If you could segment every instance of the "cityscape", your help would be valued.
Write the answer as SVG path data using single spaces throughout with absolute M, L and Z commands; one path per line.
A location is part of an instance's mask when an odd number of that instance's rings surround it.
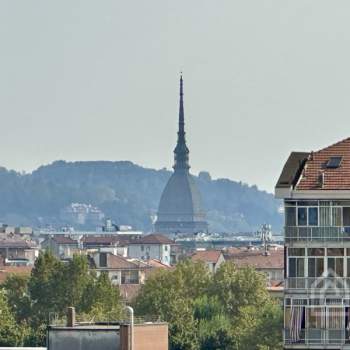
M 57 350 L 237 350 L 350 349 L 350 136 L 346 127 L 350 108 L 346 83 L 350 70 L 347 63 L 350 5 L 344 2 L 340 10 L 322 1 L 281 2 L 252 0 L 257 15 L 245 1 L 194 4 L 181 1 L 176 5 L 170 1 L 132 4 L 109 0 L 105 2 L 19 3 L 5 0 L 0 7 L 4 62 L 4 82 L 0 82 L 3 133 L 0 178 L 0 349 Z

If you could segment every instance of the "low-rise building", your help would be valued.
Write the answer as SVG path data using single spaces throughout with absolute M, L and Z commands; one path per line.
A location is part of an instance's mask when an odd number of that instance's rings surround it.
M 229 253 L 225 253 L 225 260 L 232 260 L 238 268 L 250 266 L 260 272 L 264 273 L 267 277 L 267 283 L 268 287 L 281 286 L 283 282 L 284 278 L 284 249 L 277 249 L 269 250 L 267 255 L 263 249 L 253 249 L 249 248 L 239 249 L 235 248 L 234 250 L 230 250 Z
M 35 242 L 22 239 L 15 237 L 11 238 L 6 238 L 0 239 L 0 256 L 4 261 L 6 265 L 33 265 L 35 261 L 39 254 L 39 248 Z
M 128 257 L 144 260 L 156 259 L 163 263 L 163 264 L 170 265 L 171 259 L 171 246 L 176 243 L 165 236 L 160 234 L 152 234 L 133 240 L 128 243 Z
M 49 237 L 41 243 L 42 248 L 46 250 L 50 250 L 57 258 L 62 259 L 71 259 L 75 253 L 77 253 L 80 251 L 79 246 L 79 242 L 69 237 L 63 236 L 56 236 L 52 237 Z
M 134 237 L 124 236 L 118 236 L 112 235 L 114 236 L 84 236 L 81 241 L 83 249 L 90 251 L 97 251 L 107 253 L 112 253 L 110 254 L 126 257 L 128 256 L 128 243 Z
M 201 261 L 205 263 L 205 264 L 208 268 L 210 272 L 215 273 L 223 262 L 225 262 L 225 260 L 224 256 L 220 250 L 198 250 L 200 251 L 196 251 L 191 257 L 191 260 L 195 262 L 197 261 Z

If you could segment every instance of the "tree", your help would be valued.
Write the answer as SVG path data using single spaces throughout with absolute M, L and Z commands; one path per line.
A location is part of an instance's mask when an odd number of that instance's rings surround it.
M 10 307 L 12 312 L 15 316 L 16 322 L 20 323 L 30 318 L 31 312 L 31 300 L 28 291 L 28 286 L 29 276 L 15 275 L 9 275 L 1 286 L 5 293 L 7 298 L 9 307 Z
M 0 290 L 0 346 L 20 346 L 22 340 L 20 330 L 16 323 L 14 316 L 11 311 L 8 305 L 8 301 L 3 290 Z
M 114 321 L 122 319 L 123 313 L 123 307 L 119 289 L 113 286 L 106 272 L 102 272 L 97 279 L 91 279 L 86 287 L 81 299 L 79 309 L 88 314 L 95 317 L 95 319 L 106 320 L 110 319 Z
M 238 313 L 238 309 L 244 306 L 251 306 L 259 308 L 265 304 L 270 298 L 266 288 L 266 278 L 263 274 L 259 273 L 251 267 L 246 267 L 241 269 L 237 269 L 232 261 L 228 261 L 221 265 L 218 271 L 214 276 L 210 291 L 212 295 L 217 295 L 219 299 L 223 301 L 227 312 L 230 317 L 235 317 Z

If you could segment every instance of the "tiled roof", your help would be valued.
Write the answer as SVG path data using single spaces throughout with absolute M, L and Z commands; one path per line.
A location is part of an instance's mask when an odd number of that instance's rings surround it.
M 72 239 L 72 238 L 64 236 L 56 236 L 51 239 L 58 244 L 62 244 L 62 245 L 66 244 L 69 245 L 77 244 L 77 241 Z
M 337 143 L 316 152 L 310 153 L 296 187 L 297 190 L 350 190 L 350 137 Z M 326 165 L 330 158 L 330 157 L 342 156 L 342 160 L 340 166 L 336 168 L 327 168 Z
M 23 275 L 30 275 L 32 268 L 32 266 L 0 266 L 0 284 L 1 284 L 5 281 L 8 276 L 12 274 Z
M 258 269 L 284 269 L 284 251 L 285 250 L 281 249 L 270 251 L 270 255 L 264 256 L 261 250 L 253 250 L 245 249 L 247 250 L 242 250 L 238 253 L 231 254 L 225 255 L 225 260 L 232 260 L 238 268 L 247 266 L 251 266 Z
M 129 261 L 125 258 L 121 256 L 119 256 L 109 253 L 107 253 L 107 268 L 120 269 L 139 269 L 139 265 L 137 263 L 130 261 Z
M 168 265 L 164 264 L 159 260 L 155 259 L 151 259 L 147 261 L 148 265 L 154 268 L 161 268 L 166 269 L 170 269 L 172 268 Z
M 19 239 L 1 239 L 0 242 L 0 248 L 19 248 L 28 249 L 36 247 L 36 243 L 35 242 Z
M 160 234 L 151 234 L 146 236 L 139 238 L 141 239 L 132 240 L 128 243 L 131 244 L 174 244 L 176 243 L 172 240 L 171 240 L 165 236 Z
M 106 236 L 108 237 L 102 236 L 85 236 L 82 240 L 83 243 L 87 245 L 118 245 L 120 246 L 128 244 L 130 240 L 131 241 L 136 240 L 136 238 L 134 237 L 120 236 Z
M 205 251 L 198 251 L 191 256 L 192 261 L 201 261 L 213 263 L 217 263 L 218 260 L 222 252 L 217 250 L 209 250 Z

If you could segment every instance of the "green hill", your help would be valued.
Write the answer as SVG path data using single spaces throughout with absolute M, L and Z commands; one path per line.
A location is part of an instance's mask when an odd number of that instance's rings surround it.
M 113 219 L 116 223 L 130 225 L 137 229 L 152 230 L 151 216 L 156 213 L 160 196 L 171 172 L 166 170 L 157 170 L 144 168 L 126 160 L 117 162 L 103 161 L 73 162 L 57 161 L 49 165 L 42 166 L 30 174 L 22 174 L 0 167 L 0 220 L 10 224 L 24 224 L 36 226 L 40 225 L 51 224 L 58 226 L 63 225 L 59 218 L 60 210 L 73 202 L 91 204 L 100 208 L 105 214 Z M 208 172 L 202 172 L 195 178 L 201 191 L 211 230 L 223 232 L 244 232 L 256 230 L 263 222 L 272 224 L 274 232 L 280 230 L 282 226 L 282 216 L 277 212 L 281 202 L 274 199 L 273 195 L 260 190 L 256 187 L 225 179 L 212 180 Z

